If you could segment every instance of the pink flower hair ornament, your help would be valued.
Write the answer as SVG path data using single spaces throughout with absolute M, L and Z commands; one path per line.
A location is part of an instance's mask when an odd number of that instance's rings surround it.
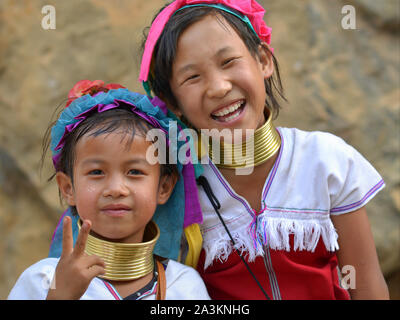
M 144 51 L 142 59 L 139 78 L 148 94 L 150 95 L 150 88 L 147 82 L 153 55 L 154 48 L 167 22 L 174 13 L 187 7 L 198 6 L 203 6 L 214 7 L 232 14 L 236 16 L 246 23 L 258 36 L 260 40 L 270 45 L 271 39 L 271 28 L 267 26 L 263 19 L 265 11 L 263 7 L 259 3 L 254 0 L 177 0 L 174 1 L 159 13 L 151 25 L 145 45 Z M 229 9 L 234 9 L 244 15 L 240 16 L 236 13 Z
M 68 100 L 65 109 L 76 99 L 84 95 L 89 94 L 93 95 L 98 92 L 106 92 L 109 90 L 114 89 L 125 88 L 124 86 L 117 84 L 113 83 L 104 85 L 104 81 L 100 80 L 96 80 L 92 81 L 88 80 L 79 80 L 69 92 L 68 96 Z

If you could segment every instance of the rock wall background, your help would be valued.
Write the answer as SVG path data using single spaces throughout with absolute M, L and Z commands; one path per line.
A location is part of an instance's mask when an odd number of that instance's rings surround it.
M 138 82 L 139 49 L 143 27 L 149 25 L 154 14 L 165 1 L 157 0 L 42 0 L 0 0 L 0 299 L 5 299 L 21 272 L 31 264 L 47 256 L 50 238 L 62 210 L 55 181 L 46 182 L 51 173 L 51 162 L 48 157 L 41 175 L 39 171 L 42 138 L 56 107 L 65 101 L 68 91 L 78 79 L 97 79 L 124 84 L 133 90 L 144 92 Z M 359 150 L 377 169 L 383 176 L 387 186 L 367 207 L 382 269 L 389 284 L 392 298 L 400 299 L 400 130 L 399 123 L 400 105 L 400 59 L 399 28 L 400 0 L 355 0 L 351 1 L 305 0 L 301 1 L 281 0 L 259 1 L 267 8 L 266 21 L 273 28 L 272 43 L 279 61 L 286 95 L 290 103 L 284 106 L 277 123 L 282 126 L 294 126 L 306 130 L 325 130 L 340 136 Z M 41 27 L 42 7 L 50 4 L 56 8 L 56 30 L 45 30 Z M 343 30 L 341 23 L 343 16 L 341 9 L 348 3 L 356 8 L 356 30 Z

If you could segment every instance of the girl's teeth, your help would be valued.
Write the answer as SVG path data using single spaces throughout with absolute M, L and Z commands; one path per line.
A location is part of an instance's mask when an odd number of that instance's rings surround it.
M 237 117 L 240 113 L 240 111 L 238 111 L 236 112 L 232 115 L 222 120 L 225 122 L 231 121 L 232 120 Z
M 233 112 L 239 108 L 242 104 L 242 102 L 239 102 L 229 107 L 225 108 L 222 110 L 212 115 L 218 116 L 216 117 L 221 117 Z

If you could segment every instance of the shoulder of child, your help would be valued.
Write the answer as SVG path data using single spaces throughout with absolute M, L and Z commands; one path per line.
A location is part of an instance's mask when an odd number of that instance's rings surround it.
M 359 161 L 362 157 L 360 153 L 343 139 L 331 133 L 319 131 L 307 131 L 291 128 L 281 128 L 280 132 L 283 137 L 283 145 L 285 149 L 285 156 L 298 164 L 304 162 L 315 165 L 321 164 L 342 165 L 346 163 L 347 165 L 355 161 Z
M 328 132 L 318 131 L 306 131 L 295 128 L 281 128 L 280 131 L 283 136 L 284 141 L 295 148 L 302 148 L 307 147 L 307 149 L 320 149 L 324 151 L 329 151 L 329 153 L 339 152 L 346 152 L 350 149 L 355 149 L 350 145 L 342 138 L 333 134 Z
M 330 133 L 317 131 L 309 132 L 296 129 L 290 129 L 284 128 L 280 131 L 283 137 L 283 144 L 286 149 L 284 154 L 286 159 L 285 166 L 289 171 L 294 172 L 306 181 L 313 181 L 313 184 L 319 189 L 328 192 L 330 199 L 330 214 L 339 214 L 353 211 L 364 205 L 380 190 L 384 187 L 384 182 L 381 176 L 362 154 L 341 138 Z
M 51 284 L 59 258 L 47 258 L 41 260 L 27 268 L 20 276 L 11 291 L 8 297 L 9 300 L 42 300 L 46 299 L 47 294 Z
M 210 299 L 207 290 L 203 281 L 198 272 L 193 268 L 180 263 L 173 260 L 169 260 L 166 269 L 166 278 L 167 286 L 166 299 L 179 299 L 190 300 L 194 299 L 201 300 L 206 300 Z

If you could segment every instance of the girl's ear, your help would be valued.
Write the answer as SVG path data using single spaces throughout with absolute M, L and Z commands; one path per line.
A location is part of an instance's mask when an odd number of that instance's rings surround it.
M 172 174 L 170 175 L 165 175 L 160 178 L 160 181 L 158 191 L 157 204 L 165 204 L 168 200 L 174 188 L 178 178 L 177 174 Z
M 64 199 L 65 199 L 69 206 L 75 206 L 74 192 L 72 182 L 69 176 L 68 176 L 63 172 L 60 172 L 60 171 L 56 173 L 56 180 L 60 191 Z
M 264 79 L 271 77 L 274 71 L 274 66 L 272 56 L 272 54 L 267 43 L 263 42 L 259 45 L 258 51 L 259 53 L 259 58 L 264 76 Z

